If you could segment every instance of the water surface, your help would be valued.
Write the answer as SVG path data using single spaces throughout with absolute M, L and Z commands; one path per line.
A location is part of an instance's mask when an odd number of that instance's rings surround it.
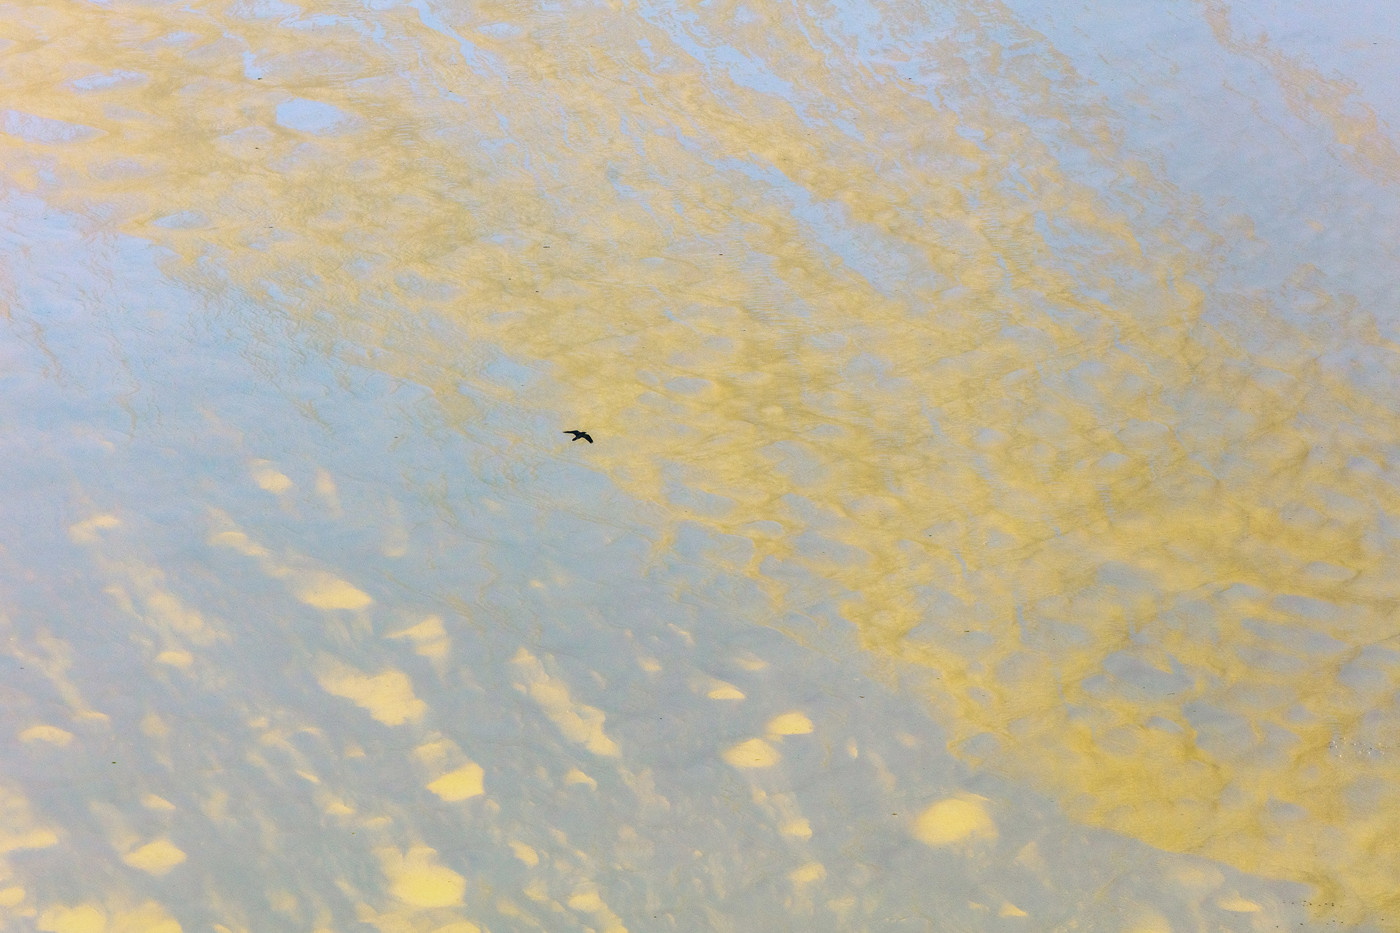
M 1394 14 L 1253 3 L 408 3 L 71 3 L 31 0 L 0 12 L 3 298 L 0 486 L 0 929 L 57 931 L 954 930 L 1398 930 L 1400 800 L 1400 427 L 1396 406 L 1399 198 Z

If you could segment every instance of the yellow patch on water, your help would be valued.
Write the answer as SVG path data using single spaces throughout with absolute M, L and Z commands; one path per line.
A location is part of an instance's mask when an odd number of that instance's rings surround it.
M 1123 925 L 1123 933 L 1176 933 L 1167 918 L 1153 910 L 1143 909 L 1135 917 Z
M 374 719 L 388 725 L 395 726 L 420 719 L 428 707 L 414 695 L 411 679 L 399 670 L 388 670 L 375 675 L 369 675 L 335 661 L 326 661 L 317 675 L 318 684 L 327 692 L 349 700 L 369 712 Z
M 449 756 L 459 753 L 457 744 L 434 733 L 434 737 L 414 748 L 413 753 L 418 760 L 431 769 L 441 770 L 442 764 Z
M 74 524 L 69 527 L 68 532 L 71 539 L 77 543 L 89 544 L 97 542 L 100 536 L 97 532 L 121 526 L 121 521 L 117 516 L 110 514 L 100 514 Z
M 428 789 L 444 800 L 452 802 L 468 799 L 484 793 L 483 777 L 485 773 L 479 764 L 469 763 L 438 778 L 427 785 Z
M 1006 901 L 998 911 L 998 916 L 1007 918 L 1016 917 L 1024 917 L 1028 916 L 1027 912 Z
M 985 798 L 974 795 L 963 795 L 936 802 L 923 811 L 916 819 L 912 831 L 916 839 L 930 846 L 942 846 L 966 841 L 995 839 L 998 834 L 996 826 L 985 806 Z
M 481 933 L 481 928 L 476 924 L 466 921 L 456 921 L 433 929 L 430 933 Z
M 564 779 L 566 785 L 574 785 L 581 784 L 586 785 L 595 791 L 598 786 L 596 780 L 577 768 L 573 768 L 566 773 Z
M 1232 895 L 1216 899 L 1217 906 L 1226 911 L 1240 913 L 1252 913 L 1259 912 L 1264 908 L 1260 904 L 1236 895 Z
M 354 815 L 356 811 L 342 799 L 334 796 L 326 796 L 322 802 L 322 808 L 323 812 L 330 816 L 343 817 Z
M 15 907 L 22 903 L 25 897 L 25 889 L 19 886 L 8 886 L 0 890 L 0 907 L 9 908 Z
M 41 742 L 61 746 L 66 746 L 73 740 L 73 734 L 61 728 L 44 724 L 29 727 L 19 734 L 19 738 L 25 742 Z
M 208 541 L 212 546 L 229 548 L 249 557 L 262 558 L 269 557 L 270 553 L 267 549 L 256 543 L 243 532 L 236 530 L 225 530 L 209 534 Z
M 734 685 L 724 682 L 717 682 L 712 685 L 707 694 L 708 698 L 718 700 L 741 700 L 745 699 L 745 694 Z
M 157 663 L 179 668 L 187 668 L 193 663 L 193 655 L 188 651 L 177 649 L 164 650 L 156 655 L 155 659 Z
M 766 726 L 766 732 L 771 735 L 778 736 L 785 736 L 809 734 L 813 731 L 813 724 L 807 716 L 800 712 L 788 712 L 773 718 Z
M 853 896 L 849 896 L 831 899 L 826 902 L 828 908 L 839 916 L 849 911 L 855 907 L 857 903 L 857 899 Z
M 142 796 L 141 801 L 142 805 L 149 809 L 165 811 L 172 811 L 176 809 L 175 805 L 166 799 L 154 794 L 148 793 Z
M 299 600 L 318 609 L 333 610 L 350 610 L 361 609 L 373 603 L 372 597 L 349 583 L 333 575 L 321 572 L 310 572 L 302 575 L 293 582 L 294 593 Z
M 294 485 L 291 479 L 264 460 L 256 460 L 251 467 L 251 473 L 257 485 L 264 490 L 279 495 L 291 489 Z
M 826 875 L 826 869 L 820 862 L 810 862 L 789 873 L 789 878 L 794 885 L 800 887 L 824 879 Z
M 18 850 L 47 848 L 58 843 L 58 836 L 52 830 L 41 828 L 17 831 L 11 831 L 4 827 L 0 827 L 0 854 L 4 854 Z
M 316 473 L 314 487 L 316 493 L 326 507 L 332 517 L 337 518 L 342 517 L 342 510 L 337 485 L 332 475 L 325 468 L 318 468 Z
M 108 927 L 114 933 L 182 933 L 181 925 L 171 916 L 162 905 L 154 901 L 147 901 L 132 909 L 115 912 Z
M 172 631 L 193 639 L 200 643 L 204 643 L 214 640 L 214 636 L 201 613 L 191 608 L 180 599 L 170 592 L 150 589 L 143 595 L 149 617 L 153 622 L 168 628 Z
M 392 639 L 408 639 L 413 643 L 415 652 L 423 656 L 436 659 L 445 657 L 451 649 L 451 641 L 447 634 L 441 616 L 431 615 L 419 623 L 408 628 L 390 633 L 384 637 Z
M 604 933 L 628 933 L 617 915 L 613 913 L 599 893 L 595 884 L 587 883 L 575 888 L 567 901 L 568 906 L 574 910 L 585 913 L 593 914 Z
M 567 686 L 560 680 L 548 674 L 540 661 L 522 647 L 511 662 L 522 677 L 525 690 L 566 738 L 583 746 L 596 755 L 615 758 L 621 752 L 616 744 L 604 731 L 605 716 L 600 709 L 573 701 Z
M 106 591 L 125 611 L 151 628 L 166 633 L 166 641 L 185 640 L 204 645 L 227 640 L 201 613 L 173 591 L 172 586 L 161 569 L 130 558 L 108 562 L 109 569 L 122 577 L 122 583 L 109 586 Z
M 436 850 L 423 844 L 411 847 L 406 853 L 392 847 L 377 850 L 385 875 L 389 879 L 391 891 L 395 897 L 413 906 L 426 908 L 451 906 L 461 902 L 466 883 L 462 875 L 438 863 Z
M 604 904 L 596 889 L 590 887 L 584 891 L 571 895 L 568 899 L 568 906 L 573 909 L 584 912 L 596 912 L 603 908 Z
M 782 834 L 791 837 L 803 839 L 810 839 L 813 833 L 809 821 L 805 818 L 798 818 L 784 823 L 781 827 Z
M 532 847 L 526 844 L 516 841 L 511 841 L 509 845 L 515 857 L 528 866 L 534 867 L 539 864 L 540 858 L 536 850 Z
M 186 853 L 167 839 L 161 838 L 146 844 L 124 855 L 122 859 L 126 864 L 155 875 L 163 875 L 186 860 Z
M 107 915 L 100 909 L 90 905 L 82 905 L 74 907 L 55 906 L 44 910 L 40 915 L 37 923 L 38 929 L 47 933 L 104 933 L 107 927 Z
M 753 738 L 737 744 L 725 750 L 722 757 L 731 766 L 739 768 L 768 768 L 776 764 L 780 759 L 780 755 L 771 745 L 759 738 Z

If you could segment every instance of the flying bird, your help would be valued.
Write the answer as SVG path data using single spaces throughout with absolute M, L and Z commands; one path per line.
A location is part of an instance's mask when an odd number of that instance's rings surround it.
M 587 432 L 576 430 L 567 430 L 561 433 L 573 435 L 572 441 L 576 441 L 582 439 L 591 444 L 594 442 L 592 438 Z

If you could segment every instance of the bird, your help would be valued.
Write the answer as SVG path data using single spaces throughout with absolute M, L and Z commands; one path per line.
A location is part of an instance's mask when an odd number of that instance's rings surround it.
M 576 430 L 567 430 L 562 432 L 563 433 L 573 435 L 572 441 L 576 441 L 582 439 L 591 444 L 594 443 L 592 438 L 587 432 Z

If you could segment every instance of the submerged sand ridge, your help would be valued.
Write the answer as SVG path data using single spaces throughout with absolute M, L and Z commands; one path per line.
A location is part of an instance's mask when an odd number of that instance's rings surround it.
M 396 731 L 431 796 L 494 820 L 491 769 L 439 717 L 438 691 L 466 684 L 559 735 L 552 798 L 622 787 L 642 812 L 666 799 L 613 724 L 641 715 L 596 682 L 628 679 L 592 658 L 585 638 L 543 651 L 554 625 L 512 621 L 535 596 L 608 619 L 633 585 L 617 568 L 682 567 L 666 592 L 833 654 L 851 632 L 857 666 L 885 671 L 916 706 L 929 702 L 960 766 L 1045 793 L 1077 821 L 1246 872 L 1309 885 L 1314 918 L 1395 927 L 1398 627 L 1394 328 L 1373 298 L 1393 288 L 1384 236 L 1358 246 L 1347 227 L 1395 217 L 1383 126 L 1335 120 L 1328 95 L 1289 95 L 1298 61 L 1235 42 L 1215 6 L 1191 12 L 1194 32 L 1158 44 L 1203 76 L 1228 73 L 1266 130 L 1230 164 L 1203 166 L 1142 141 L 1168 115 L 1184 139 L 1215 130 L 1207 114 L 1162 110 L 1171 93 L 1092 83 L 1027 10 L 896 5 L 861 21 L 836 6 L 777 16 L 749 6 L 521 8 L 234 4 L 219 8 L 38 7 L 18 24 L 8 82 L 25 94 L 3 137 L 12 183 L 101 232 L 159 244 L 165 274 L 226 311 L 238 358 L 294 405 L 297 440 L 280 441 L 230 396 L 211 395 L 188 420 L 215 438 L 200 457 L 248 461 L 227 500 L 188 484 L 200 543 L 256 605 L 322 620 L 294 636 L 284 711 L 296 728 L 248 708 L 267 747 L 352 769 L 365 740 L 333 741 L 316 694 Z M 237 604 L 178 590 L 180 559 L 138 558 L 140 498 L 99 508 L 93 491 L 65 535 L 107 582 L 102 597 L 167 634 L 145 646 L 151 668 L 212 693 L 236 674 L 217 654 L 248 639 Z M 492 845 L 523 870 L 563 862 L 568 891 L 532 879 L 496 918 L 567 915 L 602 929 L 646 925 L 612 904 L 603 857 L 494 826 Z M 792 846 L 823 844 L 805 811 L 765 777 L 802 766 L 802 737 L 777 705 L 711 749 Z M 491 902 L 463 861 L 419 835 L 379 839 L 370 862 L 419 929 L 469 921 L 430 913 Z M 569 500 L 561 485 L 616 506 L 618 527 L 561 543 L 526 574 L 526 505 L 498 530 L 487 487 L 542 503 Z M 984 794 L 951 788 L 889 813 L 908 838 L 928 848 L 1010 845 Z M 792 915 L 879 919 L 877 907 L 842 889 L 817 851 L 781 870 Z M 188 850 L 116 812 L 102 824 L 128 866 L 177 873 Z M 321 811 L 343 820 L 411 819 L 412 807 L 366 791 L 357 802 L 301 761 Z M 1283 907 L 1225 891 L 1206 868 L 1170 876 L 1240 923 Z M 380 456 L 405 463 L 351 511 L 338 491 Z M 693 675 L 706 702 L 754 705 L 731 669 Z M 509 638 L 464 661 L 461 626 L 520 625 Z M 627 642 L 648 678 L 672 669 L 637 621 Z M 342 413 L 361 403 L 414 431 L 380 437 Z M 359 921 L 389 929 L 399 918 L 363 885 Z M 111 715 L 73 684 L 64 701 L 72 716 Z M 1249 177 L 1303 179 L 1320 193 L 1285 196 Z M 1133 921 L 1143 930 L 1190 924 L 1159 905 Z M 1008 924 L 1033 901 L 1001 895 L 987 912 Z M 29 732 L 25 749 L 69 748 L 54 732 Z M 634 825 L 612 852 L 665 838 Z M 379 635 L 421 669 L 381 663 Z M 54 930 L 89 921 L 33 908 Z M 390 601 L 369 580 L 413 580 Z M 268 459 L 279 443 L 316 468 Z M 572 445 L 558 431 L 577 425 L 598 442 Z M 434 457 L 460 439 L 471 442 L 461 460 Z

